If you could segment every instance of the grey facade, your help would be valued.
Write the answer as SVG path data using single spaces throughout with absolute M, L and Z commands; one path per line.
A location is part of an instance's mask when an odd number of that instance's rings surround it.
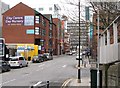
M 79 23 L 77 22 L 68 22 L 67 25 L 67 31 L 70 35 L 70 41 L 71 47 L 75 47 L 79 45 Z M 81 33 L 80 38 L 80 42 L 81 46 L 85 46 L 85 48 L 88 44 L 88 30 L 86 26 L 86 22 L 81 21 L 80 24 L 80 30 L 81 28 L 80 33 L 81 31 L 80 35 Z
M 3 13 L 9 9 L 9 5 L 8 5 L 3 2 L 1 2 L 1 0 L 0 1 L 0 37 L 2 37 L 2 13 Z

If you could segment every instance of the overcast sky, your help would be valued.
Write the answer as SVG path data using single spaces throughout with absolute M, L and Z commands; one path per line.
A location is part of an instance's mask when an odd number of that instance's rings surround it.
M 11 5 L 9 6 L 11 7 L 19 3 L 20 2 L 22 2 L 28 5 L 29 5 L 33 6 L 38 5 L 42 3 L 47 3 L 45 2 L 50 3 L 58 3 L 59 0 L 1 0 L 7 4 Z
M 20 2 L 22 2 L 27 5 L 31 7 L 31 8 L 35 8 L 40 6 L 40 4 L 46 4 L 44 3 L 51 4 L 59 4 L 59 5 L 61 8 L 61 14 L 65 14 L 66 15 L 65 13 L 68 13 L 67 10 L 69 10 L 69 12 L 73 10 L 77 10 L 79 8 L 73 5 L 66 4 L 66 2 L 64 1 L 69 1 L 76 2 L 76 4 L 78 4 L 78 0 L 2 0 L 1 1 L 6 3 L 6 4 L 10 5 L 10 8 L 14 6 Z M 81 2 L 81 7 L 83 5 L 84 7 L 85 3 L 84 5 L 85 0 L 80 0 Z M 65 10 L 66 10 L 67 11 L 65 11 Z

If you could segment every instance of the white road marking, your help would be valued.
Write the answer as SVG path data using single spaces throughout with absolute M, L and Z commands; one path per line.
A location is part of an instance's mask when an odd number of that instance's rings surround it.
M 29 75 L 30 74 L 26 74 L 24 75 L 22 76 L 24 77 Z
M 38 70 L 40 69 L 36 70 L 36 71 L 40 71 Z
M 16 80 L 17 79 L 13 79 L 8 81 L 7 81 L 1 84 L 0 85 L 8 83 Z
M 40 84 L 41 83 L 43 82 L 41 81 L 39 81 L 39 82 L 33 85 L 34 86 L 36 86 Z
M 42 67 L 41 69 L 43 69 Z
M 42 64 L 37 67 L 41 67 L 45 65 L 46 64 Z
M 62 67 L 64 68 L 68 65 L 64 65 Z
M 43 69 L 44 68 L 41 68 L 37 70 L 35 71 L 39 71 Z

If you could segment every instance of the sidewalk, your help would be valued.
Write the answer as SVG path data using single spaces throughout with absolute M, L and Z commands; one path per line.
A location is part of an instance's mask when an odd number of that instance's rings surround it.
M 81 77 L 81 83 L 78 83 L 78 79 L 74 78 L 69 79 L 64 82 L 61 88 L 70 88 L 74 87 L 77 88 L 77 87 L 81 88 L 86 87 L 86 88 L 90 88 L 90 78 L 86 77 Z
M 70 79 L 68 79 L 63 84 L 61 88 L 72 88 L 72 87 L 76 87 L 76 88 L 84 88 L 85 87 L 85 88 L 90 88 L 90 86 L 91 85 L 90 82 L 91 80 L 90 80 L 90 74 L 89 75 L 86 75 L 86 77 L 82 77 L 82 75 L 81 75 L 81 83 L 78 83 L 78 80 L 77 77 L 76 78 L 70 78 Z M 89 61 L 87 60 L 86 64 L 87 63 L 86 66 L 85 65 L 81 65 L 81 72 L 83 69 L 84 71 L 90 71 L 90 69 L 91 67 L 94 67 L 93 64 L 89 63 Z M 77 68 L 77 65 L 75 67 Z M 84 66 L 85 66 L 85 67 Z M 83 74 L 84 74 L 84 73 Z

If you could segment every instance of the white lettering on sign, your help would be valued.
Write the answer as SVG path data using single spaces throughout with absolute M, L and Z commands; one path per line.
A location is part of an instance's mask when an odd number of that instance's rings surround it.
M 24 21 L 24 17 L 22 16 L 9 16 L 5 17 L 5 24 L 8 25 L 23 25 Z

